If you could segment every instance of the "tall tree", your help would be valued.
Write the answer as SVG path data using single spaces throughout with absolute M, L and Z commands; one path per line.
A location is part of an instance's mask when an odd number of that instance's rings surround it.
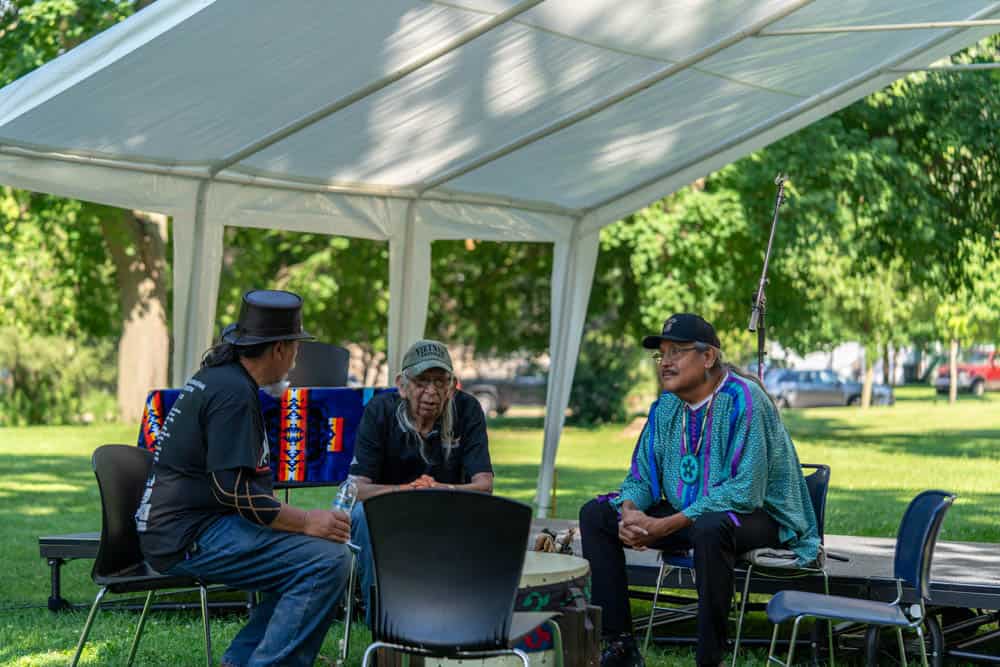
M 105 281 L 99 287 L 96 280 L 82 281 L 77 293 L 78 327 L 65 333 L 102 336 L 120 333 L 119 345 L 118 402 L 121 418 L 134 421 L 140 417 L 146 392 L 151 388 L 167 385 L 169 348 L 166 258 L 167 232 L 165 219 L 136 211 L 128 212 L 49 197 L 28 196 L 7 190 L 5 197 L 30 203 L 18 218 L 22 226 L 34 226 L 43 238 L 67 236 L 71 239 L 89 239 L 88 243 L 73 246 L 74 252 L 67 254 L 59 265 L 64 274 L 53 282 L 80 275 L 110 277 L 107 268 L 111 265 L 118 293 L 116 310 L 122 318 L 116 327 L 95 320 L 109 311 L 101 301 L 107 298 Z M 150 3 L 120 0 L 11 0 L 0 5 L 0 84 L 13 81 Z M 50 287 L 36 278 L 30 282 L 40 289 Z M 101 234 L 99 240 L 93 238 L 95 229 Z M 45 327 L 34 331 L 44 333 Z

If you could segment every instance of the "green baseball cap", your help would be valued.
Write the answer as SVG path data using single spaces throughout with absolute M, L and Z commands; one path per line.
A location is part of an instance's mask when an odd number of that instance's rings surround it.
M 453 374 L 452 360 L 445 345 L 437 340 L 417 340 L 410 346 L 403 358 L 401 370 L 410 377 L 414 377 L 429 369 L 436 368 L 441 368 Z

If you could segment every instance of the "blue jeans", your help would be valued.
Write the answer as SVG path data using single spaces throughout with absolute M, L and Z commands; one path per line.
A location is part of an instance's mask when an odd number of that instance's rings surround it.
M 362 602 L 366 609 L 365 619 L 366 625 L 371 627 L 372 614 L 371 603 L 371 591 L 374 584 L 374 567 L 370 537 L 362 502 L 357 502 L 352 509 L 351 518 L 351 542 L 358 547 L 360 551 L 357 556 L 357 569 Z
M 271 665 L 307 666 L 313 664 L 334 617 L 336 605 L 345 591 L 352 556 L 345 545 L 318 538 L 278 531 L 252 523 L 234 514 L 221 517 L 201 533 L 186 558 L 169 569 L 166 574 L 198 577 L 209 583 L 225 584 L 243 590 L 263 592 L 263 600 L 254 610 L 248 623 L 236 636 L 223 656 L 223 662 L 244 667 Z

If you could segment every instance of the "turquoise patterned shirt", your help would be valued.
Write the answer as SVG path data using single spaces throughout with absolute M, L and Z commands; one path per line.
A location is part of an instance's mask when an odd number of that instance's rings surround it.
M 649 418 L 634 452 L 631 469 L 622 484 L 619 496 L 612 501 L 616 508 L 629 499 L 643 512 L 664 498 L 692 520 L 707 512 L 728 512 L 748 514 L 761 507 L 779 524 L 779 539 L 798 556 L 801 565 L 816 560 L 820 541 L 814 512 L 795 448 L 772 402 L 757 384 L 730 372 L 710 403 L 693 412 L 687 404 L 672 393 L 664 392 L 652 406 Z M 693 452 L 700 437 L 702 441 L 696 456 L 697 474 L 687 470 L 685 476 L 691 483 L 682 482 L 681 465 L 684 450 Z M 688 436 L 682 438 L 684 422 L 688 425 Z M 703 435 L 699 432 L 706 413 Z

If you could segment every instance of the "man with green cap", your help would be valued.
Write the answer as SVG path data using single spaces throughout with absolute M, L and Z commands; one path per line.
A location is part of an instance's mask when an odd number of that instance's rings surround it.
M 484 412 L 475 398 L 457 388 L 450 355 L 444 343 L 432 340 L 419 340 L 410 347 L 404 356 L 400 373 L 396 377 L 397 392 L 386 392 L 377 396 L 367 405 L 358 430 L 350 473 L 358 488 L 358 499 L 362 501 L 382 493 L 412 491 L 428 488 L 460 489 L 492 493 L 493 477 Z M 363 601 L 367 602 L 373 579 L 373 565 L 367 527 L 361 503 L 356 503 L 351 519 L 352 542 L 361 549 L 358 563 Z

